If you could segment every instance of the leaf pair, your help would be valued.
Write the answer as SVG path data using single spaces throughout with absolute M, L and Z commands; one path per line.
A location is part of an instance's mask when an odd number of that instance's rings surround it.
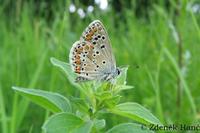
M 70 82 L 84 94 L 85 94 L 85 98 L 79 98 L 71 97 L 70 100 L 63 96 L 59 94 L 36 89 L 29 89 L 17 87 L 13 87 L 13 89 L 22 95 L 28 98 L 35 103 L 51 111 L 55 114 L 50 117 L 44 124 L 42 128 L 47 133 L 62 133 L 66 132 L 75 133 L 83 133 L 98 132 L 105 127 L 105 119 L 98 120 L 96 113 L 100 111 L 102 113 L 109 113 L 118 115 L 124 117 L 126 117 L 134 121 L 141 123 L 145 125 L 152 124 L 162 125 L 157 118 L 146 109 L 142 106 L 134 102 L 130 102 L 118 104 L 121 96 L 119 94 L 120 91 L 133 88 L 131 86 L 127 86 L 126 83 L 127 67 L 122 68 L 122 72 L 120 76 L 116 79 L 114 84 L 106 83 L 98 83 L 94 84 L 93 82 L 83 83 L 79 84 L 75 82 L 75 76 L 70 67 L 69 64 L 65 63 L 54 58 L 51 58 L 51 62 L 56 66 L 62 69 L 66 73 L 68 78 Z M 116 126 L 107 131 L 106 133 L 124 133 L 141 132 L 141 133 L 152 132 L 147 129 L 143 130 L 144 126 L 134 123 L 124 123 Z
M 68 113 L 60 113 L 53 116 L 47 121 L 45 123 L 43 127 L 44 131 L 47 133 L 86 133 L 90 133 L 92 130 L 92 128 L 95 124 L 95 127 L 100 129 L 105 126 L 105 121 L 103 120 L 99 120 L 95 122 L 90 121 L 92 120 L 86 121 L 84 121 L 78 117 L 72 114 Z M 153 131 L 148 130 L 145 126 L 134 123 L 122 123 L 124 124 L 120 124 L 112 128 L 106 132 L 104 133 L 152 133 Z

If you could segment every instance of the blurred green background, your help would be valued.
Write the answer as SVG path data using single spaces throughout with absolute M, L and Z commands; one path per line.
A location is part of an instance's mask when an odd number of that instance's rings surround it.
M 200 119 L 200 19 L 200 2 L 196 0 L 119 0 L 87 0 L 83 1 L 79 0 L 61 0 L 57 1 L 49 0 L 15 0 L 1 0 L 0 3 L 0 132 L 5 133 L 13 133 L 18 132 L 23 133 L 32 132 L 36 133 L 41 132 L 41 128 L 42 124 L 49 115 L 49 112 L 23 98 L 14 92 L 11 88 L 13 86 L 19 86 L 29 88 L 36 88 L 60 93 L 66 96 L 79 96 L 79 91 L 70 85 L 65 75 L 56 68 L 50 63 L 50 57 L 55 57 L 60 60 L 68 62 L 69 51 L 73 43 L 78 40 L 82 32 L 89 23 L 96 19 L 101 20 L 108 32 L 116 59 L 118 66 L 129 65 L 127 84 L 135 87 L 134 89 L 126 91 L 122 93 L 122 101 L 132 101 L 140 103 L 152 112 L 163 124 L 179 124 L 183 123 L 188 124 L 192 124 L 199 123 Z M 124 118 L 108 115 L 106 121 L 107 130 L 118 123 L 130 121 Z

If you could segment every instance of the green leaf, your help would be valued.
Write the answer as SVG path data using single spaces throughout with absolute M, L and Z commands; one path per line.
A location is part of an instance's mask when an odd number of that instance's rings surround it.
M 87 89 L 89 85 L 90 86 L 91 86 L 91 82 L 83 83 L 76 83 L 75 80 L 77 76 L 72 70 L 70 64 L 68 63 L 63 62 L 53 57 L 52 56 L 50 60 L 53 65 L 57 67 L 61 68 L 61 70 L 63 70 L 67 76 L 67 77 L 71 84 L 75 86 L 77 88 L 87 96 L 88 96 L 88 93 L 83 89 Z
M 53 57 L 51 57 L 50 60 L 53 65 L 58 67 L 62 69 L 65 73 L 67 76 L 67 77 L 71 83 L 72 84 L 77 87 L 79 87 L 79 84 L 75 83 L 75 80 L 76 76 L 74 72 L 72 70 L 70 64 L 63 62 Z
M 101 101 L 102 101 L 106 99 L 108 99 L 112 97 L 112 95 L 110 91 L 101 91 L 103 92 L 99 92 L 95 93 L 96 98 Z
M 117 96 L 113 96 L 113 97 L 106 100 L 104 104 L 108 106 L 108 107 L 112 107 L 119 103 L 121 96 L 119 95 L 115 95 Z
M 28 98 L 35 103 L 53 112 L 60 112 L 62 111 L 67 112 L 71 112 L 71 105 L 68 99 L 63 96 L 59 94 L 45 91 L 41 90 L 31 89 L 16 87 L 12 87 L 12 89 L 13 89 L 22 95 Z
M 94 127 L 98 130 L 102 129 L 103 128 L 104 128 L 106 123 L 104 119 L 98 120 L 99 119 L 95 119 L 94 122 Z
M 136 103 L 130 102 L 126 102 L 128 103 L 124 103 L 120 104 L 109 110 L 111 113 L 119 115 L 130 118 L 131 119 L 139 122 L 145 124 L 154 124 L 163 125 L 160 122 L 152 113 L 142 106 Z
M 124 124 L 120 124 L 115 126 L 106 132 L 107 133 L 152 133 L 154 132 L 147 129 L 147 128 L 142 125 L 141 125 L 134 123 L 122 123 Z
M 45 133 L 69 133 L 67 132 L 74 133 L 82 133 L 84 130 L 84 133 L 90 133 L 91 130 L 93 125 L 92 121 L 88 121 L 86 122 L 81 119 L 75 115 L 70 113 L 59 113 L 50 117 L 44 124 L 42 128 L 43 129 Z
M 122 91 L 124 90 L 128 90 L 134 88 L 133 86 L 125 85 L 117 85 L 116 87 L 115 85 L 114 92 L 116 94 L 117 94 Z
M 85 99 L 81 98 L 73 97 L 71 96 L 70 100 L 71 102 L 75 107 L 75 109 L 82 110 L 80 111 L 87 112 L 87 114 L 90 107 L 88 103 Z
M 98 101 L 98 102 L 102 104 L 102 103 L 107 106 L 111 107 L 116 105 L 120 100 L 121 96 L 119 95 L 114 95 L 110 92 L 112 91 L 102 91 L 104 92 L 99 93 L 101 92 L 95 94 L 96 98 Z
M 93 125 L 92 121 L 87 121 L 89 122 L 85 122 L 81 124 L 76 128 L 71 131 L 71 133 L 84 133 L 82 132 L 86 133 L 90 133 Z M 57 132 L 56 131 L 56 133 L 57 133 Z
M 125 85 L 126 83 L 127 74 L 128 66 L 126 67 L 119 68 L 121 69 L 121 73 L 116 79 L 116 85 Z

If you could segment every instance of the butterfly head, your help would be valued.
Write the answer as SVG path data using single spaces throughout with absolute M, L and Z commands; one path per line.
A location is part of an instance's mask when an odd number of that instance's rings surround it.
M 122 69 L 121 71 L 121 69 L 117 67 L 117 68 L 112 70 L 114 71 L 106 75 L 105 76 L 103 80 L 110 81 L 111 81 L 121 74 Z
M 116 69 L 116 75 L 115 73 L 116 76 L 120 75 L 122 70 L 118 67 Z

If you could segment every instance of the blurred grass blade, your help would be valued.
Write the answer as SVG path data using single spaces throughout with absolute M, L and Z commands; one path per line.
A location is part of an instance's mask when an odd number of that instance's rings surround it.
M 111 113 L 126 117 L 127 117 L 138 122 L 145 124 L 154 124 L 163 125 L 160 122 L 152 113 L 142 106 L 136 103 L 132 102 L 126 102 L 128 103 L 124 103 L 120 104 L 109 110 Z
M 190 15 L 192 16 L 192 20 L 197 31 L 198 35 L 199 39 L 200 37 L 200 27 L 198 21 L 198 20 L 195 16 L 192 10 L 193 9 L 189 9 Z
M 107 133 L 153 133 L 153 131 L 148 130 L 145 126 L 134 123 L 122 123 L 124 124 L 120 124 L 115 126 L 106 132 Z
M 164 9 L 159 5 L 154 4 L 153 7 L 157 13 L 165 19 L 169 18 L 168 17 Z
M 23 99 L 19 102 L 18 107 L 18 108 L 12 111 L 16 111 L 17 116 L 11 116 L 15 119 L 12 120 L 13 124 L 11 124 L 16 126 L 12 128 L 16 128 L 15 129 L 11 129 L 16 132 L 18 129 L 23 119 L 24 118 L 29 105 L 29 101 L 25 99 Z M 34 73 L 33 77 L 28 86 L 28 88 L 34 88 L 34 87 L 36 84 L 40 74 L 43 68 L 44 64 L 48 51 L 48 49 L 47 49 L 45 50 L 44 50 L 43 54 L 38 63 L 39 65 L 37 67 L 35 72 Z M 21 115 L 18 115 L 19 114 Z
M 4 102 L 3 94 L 1 86 L 1 83 L 0 85 L 0 116 L 1 126 L 3 133 L 8 133 L 7 120 L 7 119 L 6 113 L 5 108 L 6 110 Z
M 156 107 L 157 115 L 158 115 L 160 120 L 163 122 L 164 121 L 162 107 L 161 102 L 160 98 L 161 100 L 160 95 L 160 90 L 158 81 L 159 75 L 159 70 L 160 72 L 159 68 L 156 74 L 155 79 L 153 79 L 153 76 L 147 68 L 146 69 L 148 70 L 146 70 L 149 77 L 151 83 L 153 87 L 154 92 L 155 90 L 156 98 Z M 159 64 L 160 66 L 160 63 Z
M 196 114 L 196 105 L 195 104 L 192 96 L 188 86 L 178 66 L 178 65 L 172 55 L 167 48 L 164 48 L 164 51 L 167 56 L 170 60 L 178 75 L 180 79 L 183 86 L 185 92 L 191 105 L 193 113 L 194 113 L 195 116 Z
M 92 129 L 93 123 L 90 121 L 86 122 L 81 119 L 73 114 L 69 113 L 59 113 L 50 117 L 44 124 L 42 128 L 43 129 L 45 133 L 69 133 L 67 132 L 74 133 L 90 133 L 91 129 Z
M 13 89 L 22 95 L 28 98 L 33 102 L 38 104 L 39 105 L 53 112 L 62 112 L 60 111 L 67 112 L 71 112 L 71 105 L 68 99 L 63 96 L 59 94 L 45 91 L 41 90 L 31 89 L 22 88 L 18 87 L 12 87 Z

